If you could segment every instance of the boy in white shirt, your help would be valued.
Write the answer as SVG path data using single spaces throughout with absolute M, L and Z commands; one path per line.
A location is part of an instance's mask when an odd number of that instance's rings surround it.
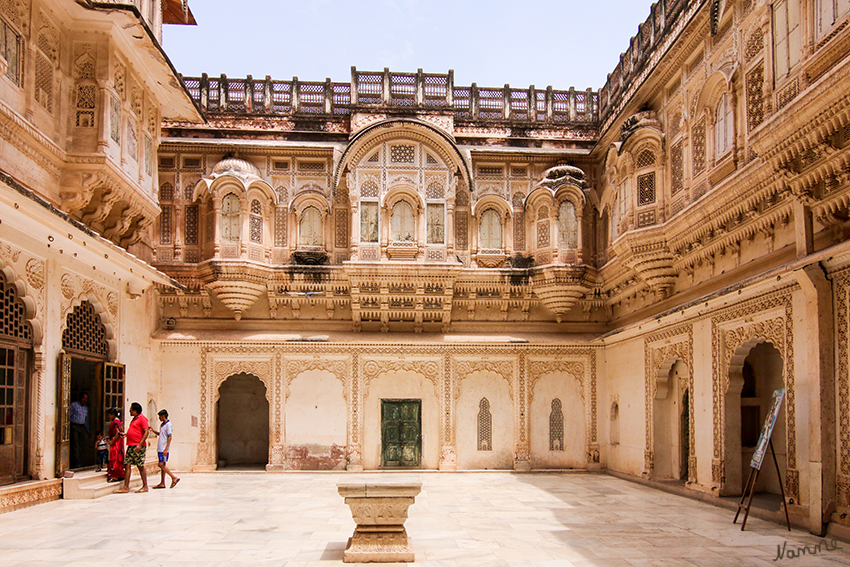
M 171 479 L 171 483 L 170 488 L 174 488 L 181 478 L 175 476 L 170 470 L 167 465 L 168 456 L 173 433 L 173 427 L 168 418 L 168 412 L 164 409 L 158 412 L 158 417 L 161 423 L 160 431 L 156 431 L 151 428 L 151 432 L 158 436 L 157 455 L 158 453 L 158 464 L 161 471 L 161 482 L 152 488 L 157 489 L 165 488 L 165 481 L 166 473 Z

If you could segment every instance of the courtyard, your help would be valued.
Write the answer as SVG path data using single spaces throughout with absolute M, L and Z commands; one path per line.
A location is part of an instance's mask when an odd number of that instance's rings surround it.
M 344 547 L 355 526 L 348 508 L 337 493 L 337 482 L 422 482 L 422 492 L 410 510 L 406 526 L 416 553 L 416 566 L 493 566 L 530 567 L 733 566 L 804 565 L 808 567 L 850 565 L 850 545 L 838 542 L 838 549 L 822 549 L 814 556 L 776 560 L 778 545 L 789 551 L 823 542 L 807 533 L 750 517 L 746 533 L 732 523 L 732 512 L 602 474 L 478 472 L 462 473 L 289 473 L 236 472 L 204 474 L 183 473 L 178 488 L 109 496 L 94 500 L 61 500 L 0 515 L 0 555 L 4 567 L 145 565 L 150 566 L 202 566 L 269 565 L 293 567 L 341 565 Z

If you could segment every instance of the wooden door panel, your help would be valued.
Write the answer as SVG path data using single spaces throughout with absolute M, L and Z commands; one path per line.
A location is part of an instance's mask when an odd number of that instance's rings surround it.
M 382 466 L 389 467 L 419 467 L 421 462 L 421 421 L 420 416 L 421 400 L 382 400 Z

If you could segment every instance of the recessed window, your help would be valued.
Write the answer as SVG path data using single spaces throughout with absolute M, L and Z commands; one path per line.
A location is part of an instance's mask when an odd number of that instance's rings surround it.
M 773 4 L 773 37 L 775 78 L 781 79 L 787 76 L 792 68 L 799 62 L 802 49 L 802 32 L 800 24 L 800 5 L 798 1 L 781 0 Z M 833 0 L 825 0 L 829 3 Z
M 415 220 L 412 207 L 406 201 L 400 201 L 393 207 L 390 222 L 390 239 L 394 242 L 411 242 L 415 240 Z
M 20 71 L 21 47 L 21 36 L 10 26 L 0 19 L 0 54 L 6 60 L 8 67 L 5 76 L 15 84 L 20 86 L 21 75 Z
M 495 209 L 489 209 L 482 214 L 479 232 L 479 249 L 484 250 L 500 250 L 502 247 L 502 228 L 500 215 Z
M 715 112 L 715 158 L 719 158 L 731 149 L 734 133 L 733 127 L 734 123 L 733 108 L 728 93 L 724 93 L 719 102 Z
M 241 207 L 239 199 L 235 194 L 231 193 L 223 197 L 221 211 L 221 224 L 220 228 L 222 241 L 239 241 L 241 232 Z

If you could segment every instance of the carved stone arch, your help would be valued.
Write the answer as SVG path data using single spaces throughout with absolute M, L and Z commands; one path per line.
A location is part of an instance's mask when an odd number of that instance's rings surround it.
M 688 363 L 678 353 L 674 353 L 667 356 L 658 366 L 655 373 L 654 388 L 653 398 L 659 400 L 666 399 L 672 388 L 675 384 L 671 384 L 670 377 L 670 373 L 678 362 L 684 364 L 690 374 L 691 370 L 688 366 Z M 687 377 L 682 381 L 687 389 Z
M 554 204 L 556 208 L 565 200 L 569 200 L 575 207 L 577 214 L 581 215 L 587 203 L 587 199 L 584 192 L 579 188 L 573 185 L 564 185 L 558 189 L 553 198 Z
M 247 200 L 258 199 L 266 206 L 274 206 L 279 204 L 278 196 L 275 190 L 265 181 L 257 180 L 249 184 L 246 189 Z
M 509 394 L 512 401 L 515 401 L 515 391 L 514 378 L 516 374 L 515 364 L 513 360 L 456 360 L 454 363 L 454 374 L 456 378 L 454 384 L 454 400 L 458 399 L 460 395 L 460 388 L 461 382 L 469 376 L 477 372 L 496 374 L 505 380 L 509 387 Z
M 311 358 L 307 359 L 290 360 L 286 361 L 286 371 L 284 377 L 285 382 L 284 395 L 284 400 L 288 400 L 290 396 L 290 386 L 292 381 L 303 373 L 310 371 L 318 371 L 325 372 L 333 376 L 342 384 L 344 397 L 347 403 L 349 399 L 347 377 L 348 373 L 347 369 L 349 365 L 343 360 L 333 360 L 321 358 Z
M 313 207 L 319 210 L 323 217 L 325 217 L 330 214 L 330 205 L 324 195 L 309 192 L 307 193 L 299 193 L 292 201 L 290 207 L 290 211 L 296 215 L 296 218 L 299 222 L 305 209 L 309 207 Z
M 659 122 L 659 127 L 651 126 L 650 125 L 637 128 L 622 145 L 620 150 L 621 152 L 620 169 L 642 169 L 646 167 L 655 167 L 663 164 L 663 154 L 665 135 L 661 129 Z M 654 155 L 655 163 L 649 166 L 643 166 L 640 161 L 641 153 L 647 150 L 651 151 Z
M 555 204 L 553 192 L 549 188 L 543 187 L 538 187 L 531 192 L 526 199 L 526 208 L 529 212 L 532 220 L 537 220 L 537 212 L 541 206 L 545 206 L 551 209 Z
M 703 84 L 695 101 L 694 112 L 694 116 L 699 117 L 704 111 L 709 117 L 713 116 L 713 110 L 717 105 L 722 94 L 731 92 L 732 88 L 732 81 L 733 69 L 724 67 L 713 72 L 706 80 Z
M 17 299 L 23 303 L 24 309 L 24 315 L 32 330 L 32 338 L 33 346 L 37 346 L 41 344 L 43 339 L 43 325 L 38 312 L 38 302 L 36 297 L 30 293 L 27 283 L 22 279 L 18 277 L 13 265 L 5 260 L 0 252 L 0 269 L 8 285 L 12 286 L 15 292 Z M 42 272 L 41 280 L 43 283 L 43 263 L 40 263 Z
M 414 187 L 407 183 L 391 188 L 385 195 L 381 201 L 381 206 L 390 212 L 399 201 L 404 201 L 408 203 L 416 214 L 420 214 L 424 209 L 424 203 L 421 195 Z
M 510 204 L 502 197 L 494 195 L 488 195 L 476 201 L 472 208 L 471 213 L 473 217 L 478 217 L 485 211 L 489 209 L 493 209 L 497 211 L 500 217 L 504 219 L 510 218 L 513 214 L 513 210 Z
M 235 194 L 241 201 L 245 201 L 247 197 L 247 191 L 245 186 L 240 179 L 227 175 L 223 175 L 210 182 L 203 178 L 196 187 L 196 191 L 192 193 L 196 201 L 200 195 L 197 190 L 199 186 L 203 187 L 201 184 L 207 185 L 207 190 L 213 198 L 221 199 L 229 193 Z
M 435 361 L 409 360 L 399 359 L 387 360 L 389 359 L 378 359 L 376 360 L 369 360 L 363 363 L 363 392 L 362 399 L 365 400 L 368 396 L 368 390 L 372 380 L 383 374 L 391 372 L 405 372 L 418 374 L 430 381 L 433 385 L 435 390 L 435 394 L 438 398 L 441 390 L 440 378 L 441 374 L 440 364 Z
M 586 366 L 584 362 L 574 361 L 533 361 L 528 363 L 528 395 L 529 401 L 533 399 L 534 395 L 534 387 L 540 378 L 548 374 L 559 373 L 564 373 L 569 375 L 575 379 L 579 384 L 580 388 L 580 394 L 583 401 L 586 401 L 585 385 L 585 380 Z
M 472 184 L 471 165 L 468 159 L 460 150 L 451 134 L 433 125 L 420 120 L 407 118 L 396 118 L 379 121 L 364 128 L 357 133 L 348 144 L 339 161 L 334 172 L 333 187 L 335 192 L 343 178 L 343 172 L 353 169 L 364 157 L 386 141 L 398 139 L 405 139 L 425 145 L 452 171 L 459 175 L 469 188 Z
M 84 291 L 72 298 L 70 303 L 63 311 L 61 319 L 60 332 L 60 336 L 67 328 L 69 315 L 85 301 L 92 305 L 95 315 L 104 328 L 104 335 L 107 346 L 107 359 L 113 362 L 117 360 L 117 354 L 116 325 L 109 311 L 106 307 L 105 302 L 93 291 Z

